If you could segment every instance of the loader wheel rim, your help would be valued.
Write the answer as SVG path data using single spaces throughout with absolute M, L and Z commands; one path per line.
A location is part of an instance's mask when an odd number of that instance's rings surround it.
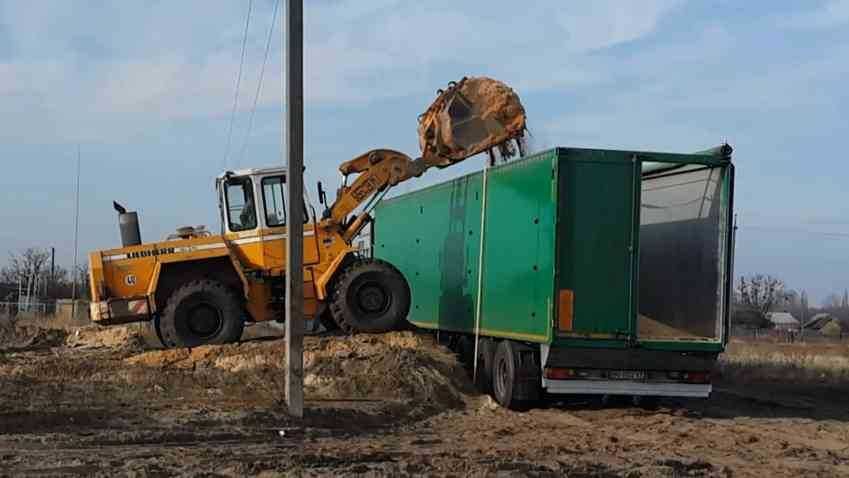
M 205 339 L 215 336 L 221 329 L 223 325 L 223 321 L 220 313 L 217 308 L 209 304 L 203 303 L 194 307 L 187 312 L 186 324 L 188 331 L 195 336 L 200 338 Z
M 356 296 L 357 298 L 357 303 L 362 310 L 370 314 L 379 314 L 385 312 L 389 307 L 390 303 L 389 296 L 382 286 L 375 282 L 367 282 L 358 288 Z

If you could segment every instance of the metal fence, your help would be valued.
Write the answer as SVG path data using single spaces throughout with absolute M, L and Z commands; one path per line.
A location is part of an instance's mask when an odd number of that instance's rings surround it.
M 19 302 L 0 302 L 0 318 L 16 318 L 20 316 L 35 317 L 42 317 L 53 314 L 55 308 L 55 304 L 51 302 Z

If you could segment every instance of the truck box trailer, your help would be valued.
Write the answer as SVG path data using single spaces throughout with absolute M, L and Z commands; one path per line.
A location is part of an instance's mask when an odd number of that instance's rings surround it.
M 505 406 L 514 407 L 535 399 L 542 393 L 693 397 L 708 397 L 711 391 L 710 375 L 717 358 L 727 343 L 733 255 L 732 215 L 734 172 L 729 145 L 698 153 L 681 154 L 558 147 L 383 201 L 376 209 L 373 233 L 373 256 L 393 263 L 408 280 L 412 295 L 409 322 L 421 328 L 434 330 L 472 359 L 477 382 Z

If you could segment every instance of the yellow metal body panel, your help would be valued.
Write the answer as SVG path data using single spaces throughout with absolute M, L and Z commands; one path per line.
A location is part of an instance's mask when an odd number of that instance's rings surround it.
M 121 298 L 148 297 L 151 314 L 158 312 L 156 292 L 169 264 L 189 263 L 224 257 L 230 257 L 241 282 L 248 312 L 255 322 L 280 318 L 269 306 L 272 298 L 271 281 L 284 275 L 286 266 L 285 255 L 286 227 L 273 227 L 220 235 L 165 241 L 90 253 L 92 301 Z M 319 303 L 327 298 L 327 286 L 346 255 L 354 250 L 341 237 L 338 227 L 328 223 L 304 224 L 304 314 L 312 317 L 320 310 Z
M 94 252 L 89 254 L 90 293 L 90 297 L 94 298 L 102 296 L 103 287 L 105 287 L 103 264 L 100 253 Z

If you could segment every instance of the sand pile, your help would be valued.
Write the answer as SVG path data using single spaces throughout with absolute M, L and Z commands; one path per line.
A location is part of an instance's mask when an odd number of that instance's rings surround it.
M 668 325 L 641 314 L 638 317 L 638 336 L 644 338 L 657 338 L 680 339 L 692 339 L 705 338 L 684 330 Z
M 137 324 L 103 327 L 96 325 L 92 325 L 76 328 L 69 333 L 64 343 L 70 347 L 91 348 L 104 347 L 120 349 L 142 350 L 146 348 L 141 328 Z
M 52 349 L 57 352 L 44 359 L 34 370 L 22 356 L 5 363 L 7 375 L 70 383 L 80 380 L 97 382 L 100 396 L 139 393 L 150 393 L 163 399 L 181 397 L 182 401 L 199 399 L 212 392 L 232 403 L 239 400 L 268 405 L 283 395 L 285 342 L 281 340 L 250 341 L 237 344 L 207 346 L 188 349 L 152 350 L 144 344 L 144 328 L 138 324 L 104 327 L 93 325 L 80 327 L 61 324 L 56 320 L 0 322 L 0 352 L 36 351 Z M 387 334 L 344 336 L 306 337 L 304 345 L 304 369 L 305 393 L 308 400 L 329 401 L 372 400 L 401 402 L 411 414 L 427 410 L 461 407 L 474 390 L 465 371 L 450 351 L 436 344 L 431 335 L 408 332 L 396 332 Z
M 62 344 L 67 334 L 65 330 L 61 329 L 45 327 L 42 322 L 35 320 L 4 320 L 0 322 L 0 351 L 23 351 L 54 347 Z
M 123 326 L 102 327 L 97 325 L 80 326 L 52 317 L 47 317 L 0 321 L 0 351 L 19 351 L 43 349 L 66 346 L 72 348 L 107 348 L 119 350 L 142 350 L 150 348 L 143 338 L 142 324 L 131 324 Z
M 465 394 L 471 391 L 472 387 L 463 368 L 448 350 L 436 345 L 432 337 L 408 332 L 395 332 L 390 334 L 323 337 L 306 337 L 304 347 L 305 394 L 308 400 L 392 399 L 397 400 L 415 400 L 418 404 L 450 407 L 462 405 Z M 284 341 L 270 341 L 194 348 L 151 351 L 125 358 L 127 364 L 164 370 L 189 370 L 203 374 L 222 372 L 249 377 L 251 382 L 261 381 L 271 386 L 278 384 L 282 387 L 284 347 Z

